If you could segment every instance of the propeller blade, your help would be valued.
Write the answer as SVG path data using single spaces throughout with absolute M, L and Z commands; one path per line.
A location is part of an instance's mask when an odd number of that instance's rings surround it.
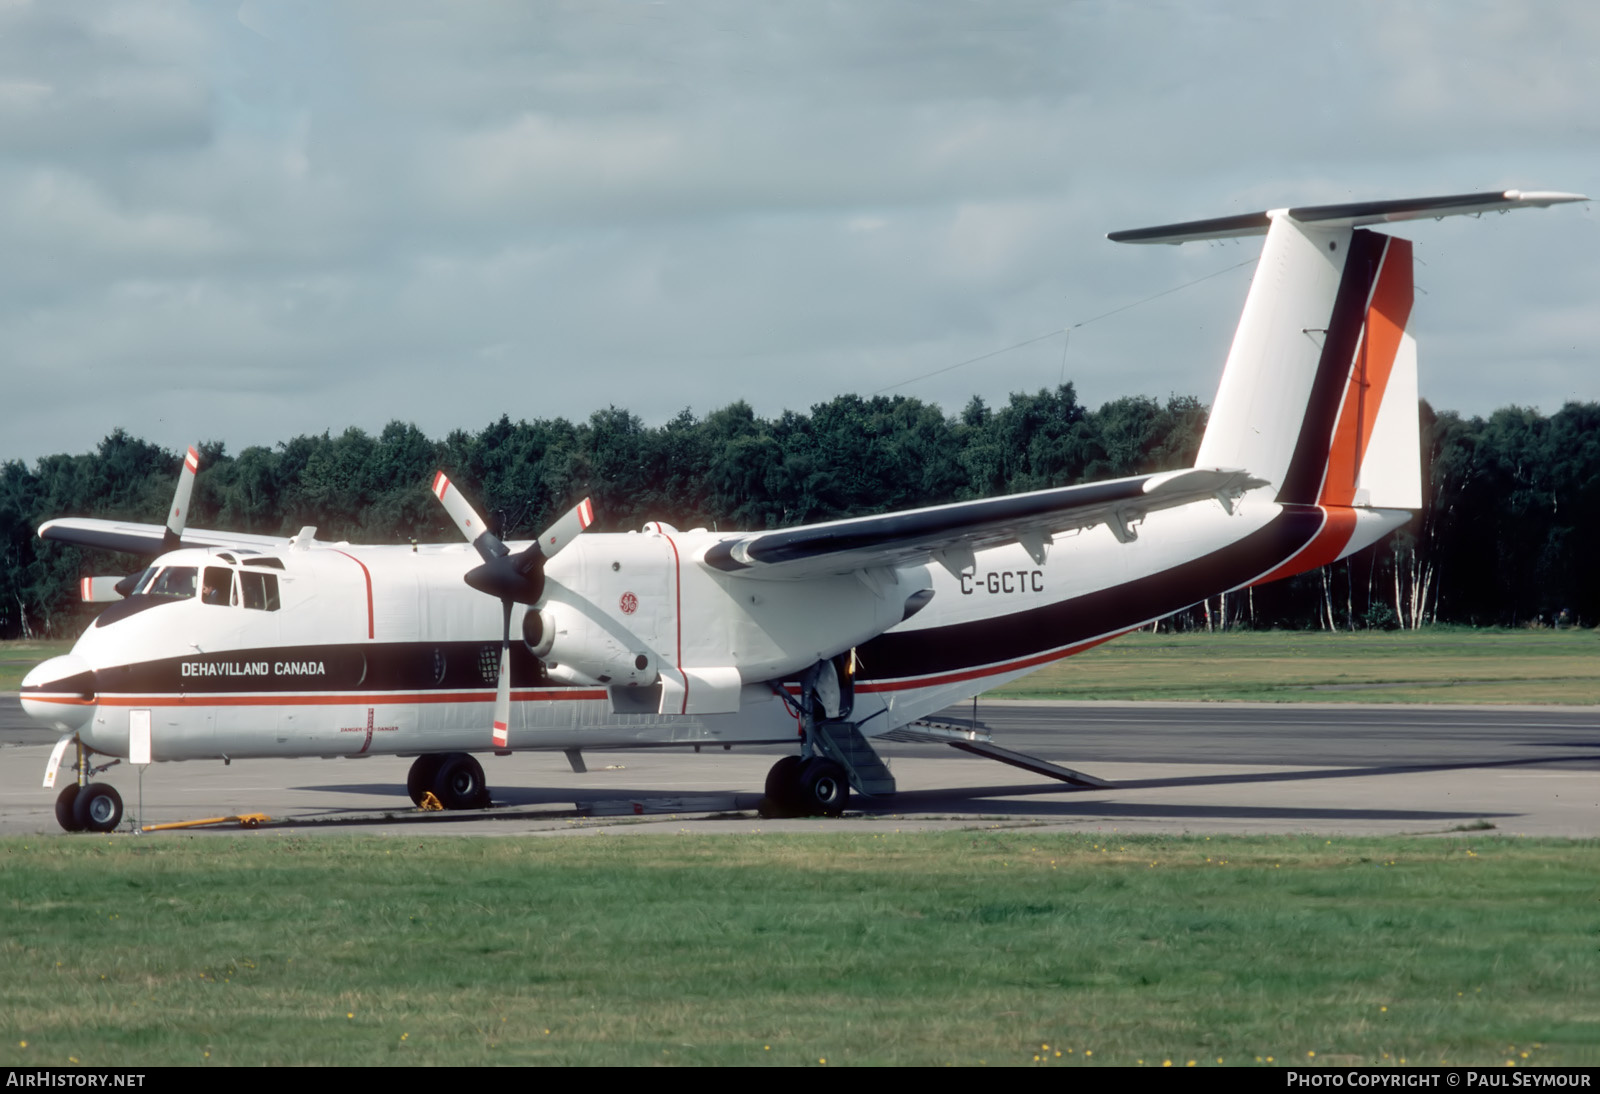
M 594 521 L 594 514 L 591 499 L 585 498 L 542 533 L 538 542 L 541 551 L 546 559 L 553 557 Z
M 436 473 L 432 486 L 433 492 L 461 531 L 474 545 L 484 562 L 463 575 L 465 582 L 474 589 L 502 600 L 508 606 L 513 602 L 531 605 L 539 603 L 544 587 L 544 561 L 557 553 L 593 522 L 593 505 L 587 497 L 547 529 L 538 540 L 515 554 L 495 535 L 486 529 L 483 519 L 441 470 Z
M 82 601 L 88 603 L 106 603 L 123 599 L 124 593 L 117 587 L 123 582 L 129 580 L 124 577 L 113 576 L 83 577 L 80 583 L 80 593 Z
M 493 719 L 493 744 L 498 749 L 507 748 L 510 711 L 510 690 L 509 677 L 511 600 L 503 601 L 504 630 Z
M 438 471 L 433 481 L 432 490 L 463 535 L 472 543 L 486 563 L 507 554 L 508 550 L 498 538 L 489 531 L 483 519 L 443 472 Z
M 199 462 L 198 452 L 194 446 L 188 446 L 163 536 L 162 553 L 175 550 L 181 545 L 181 537 L 187 521 L 190 501 Z

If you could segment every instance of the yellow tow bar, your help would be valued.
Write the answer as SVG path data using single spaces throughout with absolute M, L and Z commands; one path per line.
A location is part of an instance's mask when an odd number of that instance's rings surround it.
M 181 829 L 230 823 L 236 823 L 248 828 L 253 828 L 270 821 L 270 816 L 258 813 L 251 813 L 239 815 L 208 818 L 142 826 L 142 831 Z

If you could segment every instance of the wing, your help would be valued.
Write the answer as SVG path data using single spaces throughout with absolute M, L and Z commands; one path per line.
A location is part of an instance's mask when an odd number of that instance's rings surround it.
M 702 562 L 712 569 L 745 577 L 791 579 L 936 561 L 956 572 L 972 564 L 972 552 L 1017 541 L 1040 561 L 1053 535 L 1108 524 L 1123 543 L 1137 535 L 1131 526 L 1147 513 L 1215 497 L 1231 509 L 1232 499 L 1263 482 L 1242 471 L 1197 468 L 920 509 L 743 535 L 720 542 L 707 552 Z
M 41 538 L 83 546 L 140 555 L 153 556 L 181 547 L 230 547 L 242 550 L 274 551 L 286 549 L 290 542 L 288 538 L 194 529 L 183 530 L 179 544 L 168 543 L 165 526 L 91 518 L 64 518 L 48 521 L 40 526 L 38 533 Z

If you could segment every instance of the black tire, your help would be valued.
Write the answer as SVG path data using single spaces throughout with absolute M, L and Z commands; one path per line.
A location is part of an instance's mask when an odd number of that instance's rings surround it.
M 120 824 L 123 814 L 123 804 L 119 793 L 112 786 L 101 784 L 82 788 L 73 805 L 74 819 L 80 829 L 96 832 L 111 832 Z
M 822 757 L 816 757 L 805 764 L 799 774 L 798 783 L 800 809 L 807 815 L 836 817 L 841 815 L 849 802 L 850 788 L 847 774 L 839 764 Z
M 433 792 L 446 810 L 480 808 L 489 805 L 489 796 L 482 767 L 471 755 L 462 753 L 444 755 L 433 781 Z
M 437 774 L 445 756 L 435 754 L 420 756 L 415 760 L 408 773 L 407 780 L 407 792 L 414 804 L 420 807 L 427 793 L 431 791 Z
M 799 808 L 800 802 L 798 778 L 802 764 L 801 758 L 795 754 L 779 759 L 769 771 L 765 783 L 762 816 L 781 817 L 793 815 Z
M 55 816 L 62 829 L 69 832 L 82 831 L 82 826 L 76 819 L 74 809 L 75 802 L 81 788 L 75 781 L 61 790 L 55 802 Z

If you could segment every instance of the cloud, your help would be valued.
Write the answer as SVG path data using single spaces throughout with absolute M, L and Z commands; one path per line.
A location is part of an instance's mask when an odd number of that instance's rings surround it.
M 301 3 L 207 6 L 146 2 L 0 6 L 0 366 L 17 396 L 0 409 L 0 459 L 87 448 L 117 425 L 174 447 L 202 435 L 240 446 L 401 418 L 437 434 L 510 415 L 579 417 L 614 402 L 652 421 L 745 398 L 765 414 L 896 383 L 1109 311 L 1248 260 L 1255 244 L 1126 249 L 1104 241 L 1108 229 L 1302 203 L 1515 186 L 1600 189 L 1592 109 L 1600 19 L 1587 5 L 1357 4 L 1317 11 L 1273 5 L 1060 3 L 807 5 L 573 3 Z M 1553 409 L 1564 398 L 1600 398 L 1590 308 L 1598 282 L 1593 215 L 1568 208 L 1483 222 L 1417 225 L 1424 395 L 1478 413 L 1511 398 Z M 958 409 L 974 391 L 991 401 L 1069 378 L 1090 402 L 1133 394 L 1211 393 L 1251 271 L 1247 266 L 1072 331 L 896 390 Z

